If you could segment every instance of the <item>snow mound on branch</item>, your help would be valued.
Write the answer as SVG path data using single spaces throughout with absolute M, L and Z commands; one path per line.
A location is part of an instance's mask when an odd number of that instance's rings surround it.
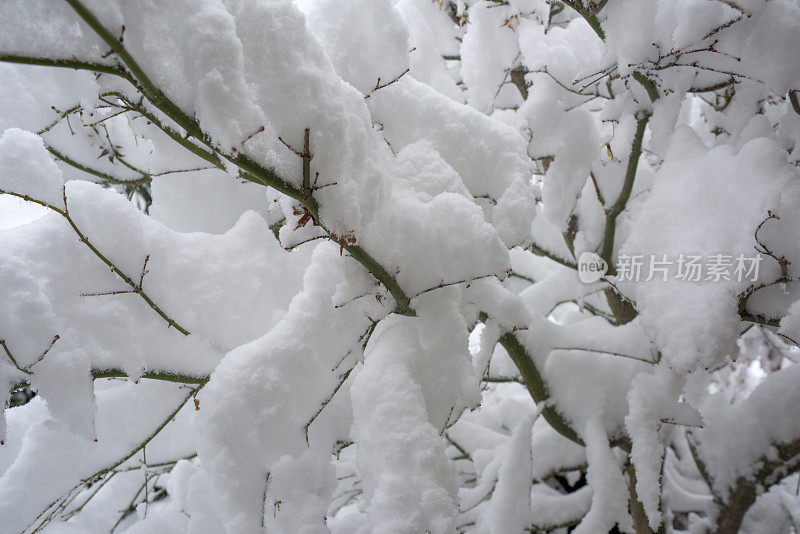
M 716 38 L 715 51 L 711 63 L 717 72 L 742 73 L 744 78 L 754 79 L 764 83 L 778 95 L 798 86 L 800 70 L 793 59 L 796 49 L 785 44 L 793 41 L 800 18 L 800 7 L 791 0 L 762 1 L 752 0 L 733 3 L 690 0 L 663 2 L 656 0 L 624 0 L 609 4 L 603 11 L 607 64 L 618 64 L 620 75 L 630 75 L 641 64 L 661 60 L 674 58 L 665 51 L 687 50 L 706 47 Z M 660 73 L 656 69 L 652 74 L 661 77 L 668 83 L 672 82 L 670 71 Z M 683 60 L 684 70 L 692 62 Z
M 412 370 L 421 349 L 413 329 L 398 324 L 384 330 L 367 355 L 365 365 L 358 370 L 351 392 L 354 416 L 354 431 L 358 446 L 359 469 L 363 480 L 372 531 L 414 534 L 418 532 L 444 533 L 454 531 L 457 508 L 457 488 L 453 466 L 446 457 L 444 443 L 437 430 L 429 423 L 424 398 Z
M 0 138 L 0 191 L 27 196 L 59 209 L 63 209 L 64 205 L 63 199 L 61 173 L 55 163 L 46 151 L 42 139 L 35 134 L 16 128 L 12 128 L 5 131 Z
M 93 478 L 95 474 L 120 462 L 144 441 L 172 411 L 185 404 L 188 398 L 186 390 L 167 383 L 149 381 L 138 384 L 128 383 L 115 384 L 97 392 L 97 408 L 95 419 L 97 442 L 82 436 L 65 432 L 60 428 L 51 424 L 41 403 L 36 400 L 23 407 L 13 409 L 9 416 L 11 430 L 17 430 L 8 436 L 11 443 L 0 448 L 0 455 L 14 454 L 13 462 L 0 461 L 0 465 L 9 465 L 0 478 L 0 513 L 4 518 L 4 529 L 14 532 L 21 532 L 36 518 L 37 514 L 74 487 L 77 481 Z M 178 437 L 168 432 L 151 442 L 148 452 L 149 461 L 158 461 L 159 452 L 166 452 L 167 459 L 175 452 L 174 445 Z M 28 483 L 37 485 L 37 492 L 19 492 L 19 486 Z M 193 411 L 193 407 L 184 410 L 180 415 L 181 420 Z M 187 424 L 177 427 L 184 433 L 188 431 Z M 136 466 L 141 458 L 140 454 L 135 460 Z M 24 417 L 29 420 L 22 424 Z
M 397 282 L 412 296 L 435 287 L 492 275 L 503 276 L 510 265 L 506 248 L 493 227 L 485 221 L 483 212 L 474 202 L 456 173 L 425 140 L 405 147 L 397 156 L 394 179 L 385 192 L 379 203 L 380 210 L 376 214 L 377 219 L 364 230 L 364 246 L 375 253 L 376 259 L 386 266 L 398 265 Z M 387 246 L 386 236 L 392 236 L 391 246 Z
M 85 61 L 98 64 L 111 65 L 115 64 L 115 56 L 111 55 L 103 57 L 108 50 L 108 46 L 86 24 L 79 20 L 72 8 L 65 2 L 54 0 L 10 0 L 0 3 L 0 49 L 5 54 L 32 57 L 45 57 L 57 59 Z
M 447 98 L 425 84 L 406 76 L 397 82 L 375 93 L 369 100 L 374 120 L 383 125 L 382 133 L 394 150 L 398 151 L 424 138 L 459 175 L 470 193 L 480 201 L 484 198 L 488 199 L 486 208 L 487 216 L 508 248 L 521 243 L 528 238 L 534 211 L 533 195 L 529 185 L 531 170 L 523 138 L 512 128 Z
M 493 534 L 499 534 L 515 532 L 524 532 L 531 522 L 531 474 L 532 470 L 531 443 L 533 424 L 538 414 L 529 415 L 521 421 L 514 430 L 508 443 L 505 457 L 500 467 L 497 480 L 487 516 L 490 525 L 489 532 Z
M 467 101 L 469 105 L 482 112 L 490 112 L 495 98 L 499 93 L 508 77 L 508 70 L 514 62 L 519 50 L 517 33 L 513 30 L 511 24 L 506 25 L 507 17 L 511 14 L 502 9 L 494 9 L 495 5 L 491 2 L 481 1 L 472 6 L 469 11 L 469 30 L 464 37 L 461 49 L 461 75 L 467 87 Z
M 662 515 L 660 510 L 661 490 L 661 475 L 665 449 L 663 437 L 666 432 L 659 432 L 665 423 L 668 430 L 673 425 L 702 426 L 703 420 L 699 413 L 689 404 L 677 401 L 681 392 L 682 380 L 662 366 L 657 366 L 651 374 L 642 373 L 635 378 L 628 394 L 630 411 L 626 419 L 626 426 L 632 443 L 631 460 L 636 470 L 636 488 L 637 496 L 643 506 L 653 530 L 657 530 L 662 521 Z
M 717 494 L 726 495 L 736 484 L 740 476 L 750 480 L 774 454 L 776 445 L 786 444 L 800 440 L 800 418 L 796 409 L 800 400 L 800 389 L 796 386 L 800 378 L 800 366 L 794 364 L 788 368 L 772 374 L 763 381 L 749 397 L 737 401 L 732 404 L 721 394 L 711 396 L 699 407 L 707 426 L 695 431 L 699 444 L 699 454 L 711 477 Z
M 785 198 L 797 195 L 798 173 L 786 160 L 785 151 L 768 139 L 760 138 L 748 142 L 737 152 L 730 146 L 721 146 L 708 150 L 690 129 L 682 126 L 673 136 L 666 162 L 657 174 L 651 194 L 632 223 L 631 233 L 620 254 L 641 255 L 649 262 L 650 254 L 660 260 L 665 253 L 672 262 L 666 282 L 659 273 L 648 283 L 647 267 L 643 268 L 640 281 L 621 285 L 623 291 L 634 299 L 644 324 L 661 350 L 665 361 L 679 373 L 698 367 L 710 367 L 731 352 L 740 329 L 736 295 L 753 282 L 747 280 L 737 281 L 732 267 L 729 279 L 694 282 L 675 279 L 679 255 L 699 255 L 704 258 L 720 254 L 736 258 L 740 253 L 748 258 L 755 257 L 755 230 L 766 217 L 769 210 L 780 212 Z M 770 281 L 777 276 L 769 258 L 764 257 L 760 264 L 759 281 Z
M 334 0 L 301 0 L 296 3 L 306 16 L 306 22 L 331 59 L 338 75 L 366 96 L 379 84 L 388 83 L 405 72 L 409 67 L 409 52 L 408 33 L 399 13 L 389 0 L 353 0 L 346 2 Z
M 0 290 L 6 304 L 0 313 L 0 333 L 20 365 L 34 374 L 26 378 L 3 362 L 3 382 L 27 379 L 47 402 L 53 419 L 81 435 L 92 437 L 93 398 L 90 369 L 120 369 L 134 378 L 149 370 L 200 376 L 206 375 L 219 363 L 220 347 L 235 346 L 254 338 L 279 319 L 298 285 L 294 274 L 276 281 L 270 274 L 270 267 L 293 274 L 305 265 L 305 255 L 285 254 L 260 216 L 252 212 L 245 213 L 231 231 L 221 235 L 176 233 L 144 215 L 117 193 L 89 182 L 75 181 L 65 184 L 69 216 L 88 244 L 83 243 L 64 216 L 50 212 L 37 222 L 0 233 L 4 253 L 0 258 Z M 8 130 L 1 140 L 0 174 L 7 189 L 63 203 L 61 175 L 37 136 L 18 130 Z M 187 337 L 168 325 L 131 287 L 109 269 L 106 259 L 149 295 L 162 311 L 194 334 Z M 34 178 L 45 185 L 16 179 L 21 176 Z M 244 306 L 253 312 L 246 317 L 237 312 Z M 91 252 L 88 243 L 103 256 L 103 260 Z
M 433 3 L 422 0 L 401 0 L 395 2 L 395 7 L 400 13 L 407 27 L 412 48 L 410 53 L 411 67 L 409 74 L 416 79 L 429 85 L 446 96 L 458 102 L 464 102 L 464 95 L 456 83 L 454 74 L 455 68 L 448 72 L 444 55 L 458 53 L 456 37 L 458 30 L 443 10 Z
M 311 264 L 304 274 L 304 289 L 292 301 L 287 312 L 275 328 L 265 335 L 228 353 L 216 369 L 203 393 L 202 430 L 198 450 L 204 469 L 219 490 L 219 510 L 230 532 L 248 532 L 257 529 L 263 519 L 262 496 L 267 489 L 275 500 L 286 500 L 272 488 L 268 488 L 267 476 L 274 464 L 287 455 L 296 457 L 310 445 L 314 450 L 329 453 L 337 439 L 346 439 L 348 430 L 346 417 L 322 433 L 309 433 L 310 443 L 305 443 L 304 426 L 330 396 L 361 354 L 360 338 L 371 325 L 371 317 L 379 318 L 387 312 L 376 299 L 361 296 L 375 288 L 372 278 L 352 259 L 341 255 L 334 244 L 324 243 L 316 247 Z M 287 483 L 282 486 L 287 493 L 295 496 L 319 487 L 333 488 L 318 477 L 315 482 L 302 482 L 306 490 Z M 326 506 L 320 504 L 312 521 L 313 513 L 303 512 L 314 525 L 326 514 Z M 308 468 L 320 477 L 327 476 L 325 471 Z M 290 520 L 277 513 L 278 525 Z
M 583 432 L 588 463 L 587 472 L 587 481 L 593 490 L 591 507 L 574 531 L 577 534 L 591 534 L 609 531 L 616 523 L 623 532 L 633 532 L 633 525 L 628 510 L 628 488 L 620 466 L 621 462 L 609 445 L 607 435 L 600 420 L 595 418 L 588 422 Z
M 554 160 L 548 167 L 542 187 L 542 195 L 544 215 L 564 232 L 567 220 L 574 208 L 578 197 L 586 182 L 593 165 L 600 156 L 600 138 L 596 120 L 587 110 L 581 108 L 563 112 L 560 108 L 569 105 L 560 101 L 559 90 L 551 80 L 541 78 L 542 88 L 529 98 L 521 108 L 520 113 L 527 121 L 531 130 L 530 149 L 538 157 L 552 156 Z M 563 139 L 570 139 L 566 144 Z M 559 103 L 554 105 L 554 99 Z

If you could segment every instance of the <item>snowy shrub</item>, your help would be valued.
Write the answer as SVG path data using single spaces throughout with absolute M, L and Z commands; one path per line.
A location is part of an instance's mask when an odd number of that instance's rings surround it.
M 0 382 L 7 406 L 0 424 L 0 528 L 1 532 L 380 533 L 800 533 L 800 359 L 800 233 L 800 102 L 800 5 L 789 0 L 0 0 L 0 200 L 29 204 L 31 223 L 0 231 Z

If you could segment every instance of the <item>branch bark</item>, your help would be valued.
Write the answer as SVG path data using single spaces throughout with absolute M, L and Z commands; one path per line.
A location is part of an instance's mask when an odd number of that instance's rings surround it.
M 762 458 L 759 463 L 763 466 L 752 479 L 740 478 L 734 488 L 729 494 L 717 518 L 715 534 L 737 534 L 747 511 L 754 503 L 759 493 L 766 490 L 786 477 L 800 470 L 800 438 L 792 442 L 775 446 L 776 455 Z

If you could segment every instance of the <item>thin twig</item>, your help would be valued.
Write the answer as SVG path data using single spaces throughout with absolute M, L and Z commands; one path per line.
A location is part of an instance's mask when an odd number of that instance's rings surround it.
M 83 243 L 124 282 L 137 294 L 160 316 L 171 326 L 184 335 L 189 335 L 189 331 L 184 328 L 162 310 L 143 289 L 104 255 L 100 250 L 95 247 L 81 231 L 69 213 L 65 187 L 62 191 L 64 205 L 63 209 L 39 200 L 31 198 L 30 196 L 4 190 L 0 190 L 1 194 L 8 194 L 42 206 L 51 210 L 65 218 L 74 232 L 82 243 Z
M 397 82 L 406 74 L 411 70 L 408 68 L 396 77 L 388 82 L 381 84 L 381 79 L 382 78 L 378 77 L 377 82 L 375 86 L 370 93 L 364 96 L 365 99 L 369 99 L 373 93 L 381 89 L 393 84 Z

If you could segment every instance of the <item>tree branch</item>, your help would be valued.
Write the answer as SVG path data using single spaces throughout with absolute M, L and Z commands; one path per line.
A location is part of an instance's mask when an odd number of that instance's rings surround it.
M 519 371 L 525 385 L 536 404 L 545 404 L 541 414 L 557 432 L 566 438 L 580 445 L 585 445 L 577 433 L 558 410 L 550 402 L 550 396 L 546 385 L 534 361 L 514 334 L 509 332 L 500 337 L 498 341 L 509 355 Z M 485 320 L 489 317 L 482 314 Z
M 3 190 L 0 189 L 0 194 L 7 194 L 42 206 L 62 216 L 68 223 L 81 242 L 85 244 L 91 252 L 110 268 L 116 275 L 132 289 L 132 292 L 137 294 L 160 316 L 167 322 L 169 326 L 173 327 L 184 335 L 189 335 L 189 331 L 184 328 L 164 312 L 141 287 L 137 284 L 127 275 L 123 272 L 89 241 L 89 240 L 80 230 L 68 212 L 66 192 L 64 190 L 64 210 L 42 201 L 33 198 L 29 196 Z

